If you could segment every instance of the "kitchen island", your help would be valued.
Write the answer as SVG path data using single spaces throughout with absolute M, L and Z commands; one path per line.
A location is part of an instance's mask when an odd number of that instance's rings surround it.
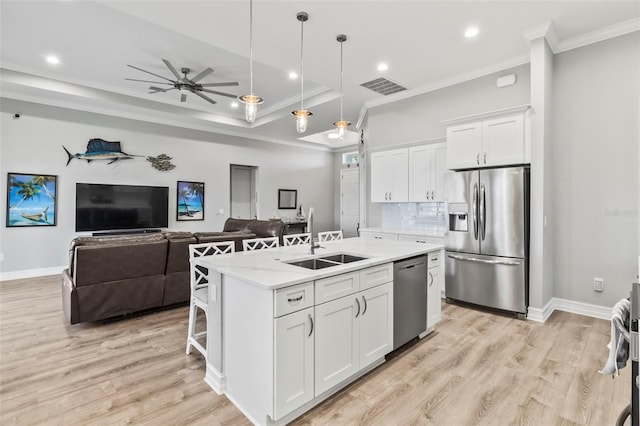
M 207 352 L 205 381 L 219 394 L 223 393 L 256 425 L 286 424 L 383 362 L 385 355 L 393 349 L 393 262 L 442 250 L 443 246 L 399 241 L 373 241 L 362 237 L 322 243 L 314 256 L 309 254 L 309 245 L 302 245 L 194 259 L 194 263 L 208 269 L 209 285 L 209 303 L 207 317 Z

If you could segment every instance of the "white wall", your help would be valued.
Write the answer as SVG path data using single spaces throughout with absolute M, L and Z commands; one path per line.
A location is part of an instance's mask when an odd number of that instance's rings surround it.
M 628 296 L 631 284 L 636 278 L 638 257 L 640 249 L 639 181 L 640 109 L 640 31 L 559 54 L 555 57 L 553 146 L 555 244 L 556 249 L 555 286 L 556 297 L 610 307 L 620 299 Z M 605 290 L 602 294 L 593 291 L 593 277 L 605 278 Z
M 520 66 L 406 99 L 369 110 L 364 135 L 367 162 L 369 159 L 369 150 L 436 139 L 446 138 L 446 127 L 441 121 L 530 103 L 530 73 L 529 64 Z M 367 226 L 380 226 L 382 218 L 380 204 L 370 202 L 370 190 L 366 187 L 367 205 Z M 515 73 L 518 79 L 515 85 L 503 88 L 496 88 L 496 80 L 499 76 Z M 366 167 L 366 182 L 370 182 L 370 169 Z
M 277 208 L 277 188 L 298 189 L 298 203 L 316 207 L 316 231 L 334 229 L 334 166 L 332 153 L 149 124 L 2 99 L 0 121 L 0 163 L 1 175 L 0 198 L 6 200 L 6 177 L 8 172 L 49 174 L 58 176 L 57 227 L 5 228 L 5 208 L 0 209 L 0 221 L 3 225 L 0 249 L 5 256 L 0 266 L 2 273 L 58 267 L 67 263 L 69 242 L 75 235 L 75 182 L 157 185 L 169 187 L 169 230 L 220 231 L 229 213 L 229 164 L 258 166 L 259 219 L 269 218 Z M 98 161 L 89 163 L 75 159 L 66 167 L 67 156 L 61 145 L 74 152 L 85 152 L 87 141 L 92 138 L 101 138 L 112 141 L 122 141 L 123 151 L 144 156 L 165 153 L 172 157 L 176 168 L 167 172 L 157 171 L 143 157 L 119 162 L 111 165 Z M 176 222 L 176 184 L 178 180 L 205 182 L 205 220 L 201 222 Z M 21 119 L 12 119 L 13 112 L 22 112 Z M 280 215 L 290 215 L 292 211 L 282 210 Z M 223 214 L 216 214 L 218 209 L 223 209 Z

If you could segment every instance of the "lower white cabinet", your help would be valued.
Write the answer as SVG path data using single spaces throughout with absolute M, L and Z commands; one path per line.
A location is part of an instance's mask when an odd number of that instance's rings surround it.
M 427 330 L 433 328 L 437 322 L 439 322 L 441 318 L 441 300 L 442 278 L 443 278 L 441 265 L 444 263 L 442 258 L 443 252 L 442 250 L 436 252 L 430 253 L 428 258 L 427 283 L 428 287 L 427 292 Z
M 315 395 L 321 394 L 382 357 L 393 349 L 393 283 L 389 282 L 375 287 L 319 305 L 315 306 L 316 330 L 315 341 L 316 345 L 315 358 Z
M 274 394 L 274 411 L 276 420 L 280 418 L 314 398 L 314 308 L 312 307 L 278 318 L 274 319 L 275 347 Z

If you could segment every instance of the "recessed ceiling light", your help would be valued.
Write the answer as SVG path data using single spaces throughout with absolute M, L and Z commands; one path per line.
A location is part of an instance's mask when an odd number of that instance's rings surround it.
M 379 65 L 378 63 L 377 70 L 380 71 L 386 71 L 388 69 L 388 65 L 385 63 L 380 63 Z
M 295 72 L 290 72 L 289 74 L 289 78 L 292 79 L 296 79 L 298 78 L 298 74 Z
M 231 104 L 230 104 L 232 108 L 238 108 L 239 104 L 238 103 L 234 101 L 235 102 L 231 102 Z
M 50 55 L 46 57 L 46 61 L 50 64 L 56 65 L 60 63 L 60 61 L 58 57 L 53 55 Z
M 472 38 L 478 35 L 479 31 L 477 27 L 471 27 L 467 28 L 464 34 L 466 38 Z

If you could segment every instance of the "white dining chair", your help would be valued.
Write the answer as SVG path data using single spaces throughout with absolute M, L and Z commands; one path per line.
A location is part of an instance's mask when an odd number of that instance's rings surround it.
M 260 250 L 279 247 L 279 237 L 269 237 L 267 238 L 263 238 L 247 239 L 243 240 L 243 251 L 249 251 Z
M 285 246 L 288 246 L 304 244 L 309 244 L 311 236 L 311 233 L 301 233 L 299 234 L 292 234 L 283 236 Z
M 190 354 L 192 347 L 196 349 L 206 358 L 206 346 L 201 344 L 199 340 L 206 336 L 206 330 L 196 333 L 195 329 L 196 325 L 198 308 L 205 313 L 205 325 L 208 307 L 208 269 L 204 267 L 195 265 L 191 262 L 190 269 L 190 279 L 191 291 L 186 354 Z M 191 260 L 199 257 L 234 253 L 235 249 L 235 241 L 233 241 L 192 244 L 189 245 L 189 255 Z
M 341 240 L 343 239 L 343 235 L 342 230 L 337 230 L 339 231 L 334 231 L 318 232 L 318 236 L 319 242 Z

